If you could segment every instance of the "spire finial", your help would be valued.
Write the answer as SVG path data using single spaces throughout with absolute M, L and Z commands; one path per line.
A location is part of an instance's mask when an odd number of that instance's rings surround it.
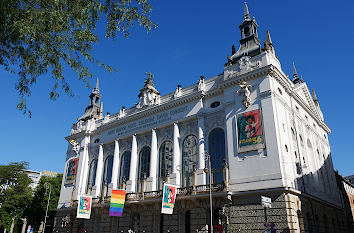
M 297 71 L 295 65 L 294 61 L 293 63 L 293 75 L 295 76 L 296 75 L 298 77 Z
M 250 19 L 250 16 L 247 4 L 246 0 L 244 3 L 244 17 L 245 21 L 246 19 Z
M 318 100 L 314 89 L 312 89 L 312 93 L 314 102 L 317 106 L 318 104 Z
M 304 82 L 302 81 L 304 80 L 300 79 L 295 66 L 295 64 L 293 61 L 293 83 L 295 84 Z
M 266 30 L 266 41 L 264 42 L 264 46 L 265 50 L 271 51 L 273 54 L 274 56 L 275 54 L 274 46 L 273 46 L 269 30 Z
M 95 86 L 93 90 L 93 93 L 99 93 L 99 78 L 97 78 Z
M 266 30 L 266 42 L 270 44 L 272 44 L 272 42 L 269 30 Z

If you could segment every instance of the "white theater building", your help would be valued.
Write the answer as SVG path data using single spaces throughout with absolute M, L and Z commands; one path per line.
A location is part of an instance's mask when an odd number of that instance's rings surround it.
M 310 92 L 307 85 L 298 75 L 295 68 L 291 79 L 285 74 L 277 57 L 268 30 L 265 42 L 261 43 L 257 33 L 258 25 L 245 4 L 243 20 L 240 26 L 241 36 L 239 50 L 233 48 L 222 74 L 208 78 L 201 77 L 199 82 L 186 87 L 178 86 L 175 91 L 161 96 L 153 80 L 153 76 L 149 74 L 138 96 L 139 100 L 137 105 L 127 109 L 123 108 L 117 113 L 104 116 L 98 82 L 90 96 L 90 102 L 84 113 L 73 126 L 70 133 L 64 174 L 54 231 L 65 232 L 71 227 L 73 233 L 83 229 L 87 232 L 174 232 L 209 232 L 211 219 L 216 231 L 222 228 L 224 232 L 264 232 L 265 215 L 260 196 L 271 197 L 272 208 L 267 209 L 267 221 L 273 223 L 278 232 L 346 232 L 338 189 L 335 180 L 328 136 L 330 129 L 326 123 L 315 93 Z M 179 186 L 173 215 L 161 215 L 161 188 L 164 182 Z M 108 212 L 111 189 L 124 189 L 128 192 L 122 217 L 109 217 Z M 94 202 L 90 219 L 75 219 L 77 200 L 80 194 L 92 195 Z M 212 194 L 212 220 L 210 214 L 209 187 L 210 181 Z M 208 155 L 211 159 L 211 168 L 208 167 Z

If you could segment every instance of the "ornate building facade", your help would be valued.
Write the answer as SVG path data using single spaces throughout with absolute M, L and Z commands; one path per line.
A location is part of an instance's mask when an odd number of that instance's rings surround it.
M 239 27 L 241 34 L 240 46 L 237 52 L 234 46 L 222 74 L 207 79 L 201 76 L 199 82 L 183 88 L 179 85 L 174 92 L 161 96 L 157 90 L 151 74 L 146 78 L 145 84 L 140 91 L 138 105 L 127 109 L 123 107 L 118 113 L 104 115 L 98 81 L 90 97 L 90 103 L 84 114 L 72 128 L 69 136 L 65 170 L 54 231 L 65 232 L 70 228 L 75 232 L 81 230 L 88 232 L 179 232 L 208 232 L 212 221 L 216 232 L 264 232 L 265 221 L 273 223 L 278 232 L 348 232 L 343 221 L 343 211 L 334 173 L 328 136 L 330 129 L 325 121 L 315 92 L 310 93 L 307 84 L 298 76 L 295 66 L 292 80 L 283 72 L 268 31 L 263 46 L 258 36 L 258 23 L 251 17 L 246 3 L 243 20 Z M 164 182 L 178 185 L 176 204 L 173 215 L 161 215 L 161 189 Z M 109 202 L 112 189 L 124 189 L 128 192 L 123 217 L 108 217 Z M 94 202 L 91 219 L 75 219 L 78 195 L 92 195 Z M 271 197 L 273 207 L 265 210 L 261 204 L 261 196 Z M 209 196 L 210 190 L 212 197 L 211 207 Z

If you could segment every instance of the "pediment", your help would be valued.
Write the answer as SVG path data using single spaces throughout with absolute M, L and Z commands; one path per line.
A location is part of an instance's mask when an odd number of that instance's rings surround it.
M 311 93 L 308 88 L 308 87 L 305 82 L 295 86 L 294 91 L 313 112 L 321 119 L 321 114 L 319 114 L 318 110 L 313 100 L 312 94 Z

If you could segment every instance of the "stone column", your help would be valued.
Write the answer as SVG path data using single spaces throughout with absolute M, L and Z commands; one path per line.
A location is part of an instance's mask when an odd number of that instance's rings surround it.
M 137 143 L 136 139 L 136 135 L 134 134 L 132 137 L 132 148 L 131 155 L 130 170 L 129 179 L 126 184 L 126 190 L 129 192 L 136 192 L 136 186 L 137 172 L 138 158 Z
M 97 164 L 96 175 L 95 186 L 94 186 L 92 191 L 93 195 L 92 196 L 96 198 L 100 196 L 101 194 L 102 175 L 103 173 L 103 144 L 100 144 L 99 147 L 99 152 Z
M 119 140 L 117 138 L 115 141 L 114 157 L 113 160 L 112 176 L 111 183 L 112 189 L 117 189 L 117 185 L 119 177 L 120 158 L 119 156 L 120 154 L 119 144 Z M 108 190 L 110 191 L 112 190 Z M 108 192 L 110 193 L 112 192 Z
M 151 149 L 150 160 L 150 175 L 147 179 L 147 184 L 146 191 L 156 191 L 157 189 L 157 178 L 158 174 L 157 170 L 158 164 L 158 157 L 157 138 L 155 129 L 152 129 Z
M 170 177 L 171 184 L 181 185 L 181 176 L 182 166 L 180 160 L 181 162 L 181 156 L 179 142 L 179 137 L 180 139 L 178 124 L 176 123 L 174 123 L 173 139 L 173 162 L 172 173 Z
M 205 164 L 205 150 L 204 125 L 204 116 L 203 118 L 202 116 L 198 118 L 198 134 L 199 154 L 198 160 L 197 179 L 197 185 L 201 185 L 206 184 L 206 176 L 204 172 Z
M 89 170 L 89 156 L 88 151 L 89 137 L 86 137 L 84 141 L 83 157 L 83 167 L 82 178 L 80 182 L 81 184 L 81 189 L 80 194 L 85 194 L 86 192 L 87 182 Z
M 85 193 L 86 184 L 85 183 L 86 180 L 84 180 L 85 174 L 85 170 L 87 169 L 88 163 L 88 155 L 87 150 L 85 150 L 85 146 L 87 149 L 87 145 L 89 142 L 89 136 L 86 136 L 81 142 L 81 143 L 80 147 L 84 149 L 79 151 L 77 155 L 78 155 L 78 161 L 75 186 L 73 191 L 72 196 L 74 200 L 78 200 L 78 195 Z

